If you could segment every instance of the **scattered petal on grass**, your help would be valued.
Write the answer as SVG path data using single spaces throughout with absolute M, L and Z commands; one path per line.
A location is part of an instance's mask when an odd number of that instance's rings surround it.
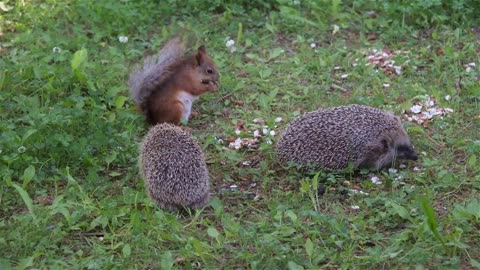
M 272 136 L 276 136 L 274 135 L 276 134 L 274 130 L 271 130 L 269 134 Z
M 419 172 L 420 170 L 420 168 L 416 166 L 413 168 L 414 173 L 415 172 Z
M 118 38 L 120 43 L 127 43 L 128 41 L 128 37 L 126 36 L 119 36 Z
M 412 112 L 416 114 L 420 113 L 422 109 L 422 106 L 420 105 L 415 105 L 411 107 L 410 110 Z
M 274 121 L 277 123 L 282 121 L 282 117 L 277 117 L 277 119 L 276 117 Z
M 357 205 L 353 205 L 352 204 L 351 209 L 355 210 L 359 210 L 361 208 Z
M 348 74 L 344 74 L 340 76 L 342 77 L 340 78 L 344 79 L 348 78 L 349 75 Z
M 261 137 L 259 130 L 255 130 L 253 134 L 254 138 L 257 138 Z
M 390 168 L 389 167 L 388 172 L 394 174 L 398 172 L 398 170 L 394 168 Z
M 369 193 L 359 190 L 353 189 L 348 190 L 352 193 L 357 194 L 365 195 L 369 195 Z
M 400 164 L 399 167 L 401 169 L 405 169 L 407 166 L 404 164 Z
M 228 41 L 227 39 L 226 46 L 228 48 L 232 47 L 235 43 L 235 41 L 231 39 L 229 39 Z
M 381 185 L 382 183 L 377 176 L 374 176 L 370 178 L 371 182 L 377 185 Z
M 316 46 L 316 44 L 315 43 L 311 43 L 310 46 L 311 48 L 315 48 Z
M 446 95 L 445 98 L 446 101 L 448 101 L 452 98 L 451 97 L 450 95 Z
M 240 130 L 236 129 L 234 133 L 237 135 L 238 135 L 242 132 Z
M 384 72 L 385 74 L 393 76 L 396 75 L 400 75 L 402 72 L 402 67 L 408 64 L 409 60 L 405 61 L 402 65 L 395 65 L 395 60 L 391 59 L 394 55 L 409 55 L 410 51 L 393 50 L 385 49 L 380 50 L 372 49 L 368 52 L 366 52 L 368 62 L 366 64 L 367 66 L 372 65 L 377 71 L 380 70 Z
M 385 83 L 382 85 L 386 88 L 390 87 L 390 84 L 386 83 Z
M 406 121 L 411 122 L 415 122 L 419 124 L 424 124 L 425 126 L 425 121 L 434 119 L 436 117 L 442 117 L 448 114 L 453 112 L 453 110 L 449 108 L 445 108 L 439 107 L 435 99 L 429 96 L 426 96 L 426 100 L 423 102 L 417 102 L 408 110 L 410 111 L 405 111 L 403 117 Z
M 339 32 L 340 28 L 338 25 L 333 25 L 333 28 L 332 35 L 335 35 Z
M 234 190 L 238 189 L 238 185 L 234 184 L 232 184 L 232 186 L 231 184 L 229 188 L 232 190 Z

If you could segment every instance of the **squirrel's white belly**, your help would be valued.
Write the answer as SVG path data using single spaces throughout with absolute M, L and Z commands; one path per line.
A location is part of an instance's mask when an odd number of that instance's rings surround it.
M 195 96 L 185 91 L 181 91 L 178 96 L 178 99 L 183 103 L 184 107 L 183 113 L 182 116 L 182 120 L 188 121 L 189 117 L 191 113 L 191 109 L 194 101 L 198 99 L 200 97 L 196 96 Z

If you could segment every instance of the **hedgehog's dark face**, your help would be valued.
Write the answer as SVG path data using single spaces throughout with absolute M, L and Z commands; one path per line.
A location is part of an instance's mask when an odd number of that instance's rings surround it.
M 412 160 L 414 161 L 418 159 L 418 156 L 416 152 L 411 144 L 401 144 L 396 146 L 395 153 L 396 158 L 402 160 Z

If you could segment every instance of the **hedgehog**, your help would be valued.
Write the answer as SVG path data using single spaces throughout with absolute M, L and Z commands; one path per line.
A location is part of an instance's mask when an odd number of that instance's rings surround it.
M 365 168 L 377 170 L 392 164 L 397 160 L 417 160 L 418 157 L 399 118 L 391 114 L 375 108 L 359 105 L 348 105 L 326 109 L 322 109 L 307 113 L 294 119 L 286 128 L 280 137 L 276 147 L 276 154 L 280 163 L 285 165 L 291 163 L 300 165 L 302 169 L 309 168 L 331 170 L 342 170 L 351 166 L 355 169 Z
M 141 145 L 139 161 L 146 187 L 150 196 L 160 208 L 172 211 L 190 209 L 198 209 L 202 208 L 208 204 L 210 200 L 209 183 L 209 173 L 206 164 L 203 152 L 197 142 L 192 138 L 191 134 L 174 125 L 166 123 L 158 124 L 151 128 L 143 141 Z

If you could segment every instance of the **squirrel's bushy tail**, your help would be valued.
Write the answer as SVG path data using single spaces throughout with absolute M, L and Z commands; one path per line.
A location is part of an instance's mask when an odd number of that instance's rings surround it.
M 181 42 L 180 38 L 176 37 L 167 42 L 156 56 L 147 57 L 144 62 L 143 67 L 141 66 L 137 67 L 130 75 L 129 81 L 130 91 L 135 103 L 142 108 L 144 103 L 156 88 L 158 86 L 166 81 L 174 71 L 172 69 L 183 60 L 185 52 L 185 45 Z

